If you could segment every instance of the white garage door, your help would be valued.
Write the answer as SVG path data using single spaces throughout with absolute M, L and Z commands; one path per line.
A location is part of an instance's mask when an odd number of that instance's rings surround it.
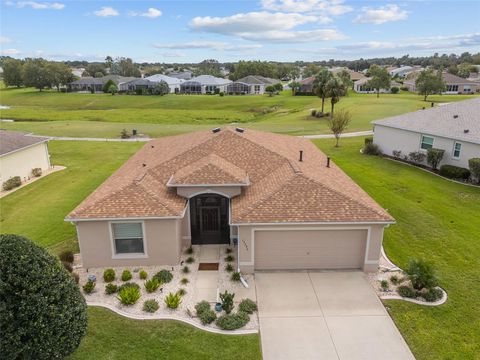
M 260 270 L 315 269 L 361 269 L 364 263 L 367 234 L 367 230 L 278 230 L 260 231 L 256 230 L 254 234 L 254 251 L 255 269 Z

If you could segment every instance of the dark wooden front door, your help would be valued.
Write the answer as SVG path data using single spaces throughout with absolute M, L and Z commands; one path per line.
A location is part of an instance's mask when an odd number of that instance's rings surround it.
M 229 243 L 228 206 L 229 199 L 219 195 L 213 194 L 202 194 L 190 199 L 190 216 L 191 224 L 192 244 L 216 244 Z

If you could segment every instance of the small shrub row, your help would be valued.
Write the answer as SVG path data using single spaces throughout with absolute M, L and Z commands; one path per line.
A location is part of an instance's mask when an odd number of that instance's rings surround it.
M 372 142 L 370 143 L 366 143 L 363 149 L 363 154 L 368 155 L 375 155 L 377 156 L 382 154 L 382 151 L 381 151 L 379 146 L 377 145 Z
M 3 183 L 3 190 L 7 191 L 15 188 L 21 186 L 21 178 L 18 176 L 14 176 Z
M 240 310 L 238 311 L 244 312 L 248 314 L 254 314 L 252 313 L 258 310 L 257 304 L 252 300 L 247 298 L 248 299 L 243 299 L 240 303 L 238 309 Z
M 440 167 L 439 174 L 447 178 L 454 179 L 467 180 L 469 179 L 471 174 L 469 169 L 464 168 L 451 165 L 443 165 Z
M 248 323 L 250 319 L 248 314 L 244 312 L 240 311 L 236 313 L 228 314 L 219 317 L 216 321 L 216 325 L 220 328 L 226 330 L 233 330 L 238 329 L 244 327 Z
M 216 315 L 214 311 L 211 308 L 210 304 L 206 301 L 201 301 L 195 305 L 195 309 L 198 317 L 202 323 L 204 325 L 212 323 L 216 319 Z

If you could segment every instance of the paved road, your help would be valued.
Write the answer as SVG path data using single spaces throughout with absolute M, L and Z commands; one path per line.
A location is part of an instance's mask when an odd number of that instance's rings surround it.
M 358 271 L 350 272 L 287 272 L 257 273 L 255 275 L 263 357 L 264 360 L 316 359 L 329 360 L 414 360 L 412 353 L 363 273 Z
M 355 132 L 345 133 L 340 136 L 345 138 L 352 137 L 356 137 L 373 135 L 373 131 L 369 130 L 370 131 L 365 131 Z M 316 135 L 304 135 L 300 137 L 311 139 L 319 139 L 332 138 L 336 137 L 332 134 L 320 134 Z

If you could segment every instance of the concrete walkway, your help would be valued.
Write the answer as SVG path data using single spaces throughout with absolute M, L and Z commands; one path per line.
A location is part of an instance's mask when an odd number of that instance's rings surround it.
M 270 273 L 255 273 L 263 357 L 264 360 L 300 359 L 345 360 L 414 360 L 413 355 L 395 325 L 371 287 L 363 273 L 359 272 L 274 272 Z
M 373 130 L 368 130 L 370 131 L 365 131 L 353 132 L 341 134 L 341 138 L 357 137 L 364 136 L 368 136 L 373 135 Z M 309 139 L 323 139 L 334 138 L 336 137 L 332 134 L 320 134 L 316 135 L 303 135 L 299 137 L 301 137 Z

